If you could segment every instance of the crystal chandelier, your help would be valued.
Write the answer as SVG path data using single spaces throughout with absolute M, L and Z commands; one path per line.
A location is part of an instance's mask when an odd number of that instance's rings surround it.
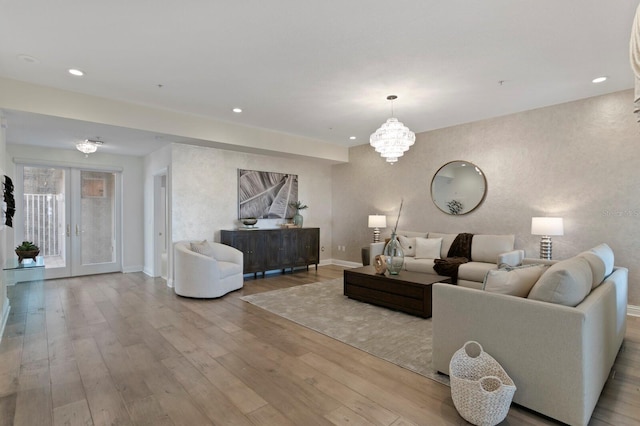
M 103 142 L 98 140 L 93 140 L 87 139 L 83 141 L 76 143 L 76 148 L 81 152 L 85 154 L 85 157 L 88 157 L 89 154 L 94 153 L 97 151 L 98 146 L 103 144 Z
M 402 156 L 415 142 L 415 134 L 401 122 L 393 117 L 393 101 L 398 97 L 394 95 L 389 95 L 386 99 L 392 101 L 392 117 L 387 120 L 377 131 L 370 136 L 370 145 L 374 147 L 376 151 L 390 163 L 393 164 L 398 161 L 398 157 Z

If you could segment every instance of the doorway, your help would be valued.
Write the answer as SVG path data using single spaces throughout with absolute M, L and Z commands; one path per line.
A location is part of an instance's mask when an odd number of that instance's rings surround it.
M 168 208 L 167 177 L 167 171 L 164 170 L 154 175 L 154 268 L 153 277 L 159 276 L 167 281 L 168 273 L 168 248 L 169 244 L 168 239 L 169 232 L 168 217 L 169 217 Z
M 113 171 L 93 170 L 52 166 L 34 166 L 21 164 L 17 166 L 16 201 L 17 206 L 15 228 L 17 242 L 31 241 L 40 247 L 40 254 L 45 260 L 45 279 L 58 278 L 121 271 L 120 231 L 121 227 L 120 209 L 121 201 L 120 187 L 121 173 Z

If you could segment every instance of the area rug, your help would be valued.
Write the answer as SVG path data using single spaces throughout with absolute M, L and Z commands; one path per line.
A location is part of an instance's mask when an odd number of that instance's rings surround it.
M 432 323 L 430 319 L 425 319 L 350 299 L 343 295 L 343 278 L 304 285 L 241 297 L 241 299 L 282 317 L 343 342 L 366 352 L 444 384 L 449 384 L 448 377 L 436 373 L 431 366 L 432 352 Z

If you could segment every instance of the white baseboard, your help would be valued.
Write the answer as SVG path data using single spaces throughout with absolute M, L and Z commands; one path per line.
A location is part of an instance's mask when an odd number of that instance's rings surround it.
M 149 268 L 145 268 L 141 271 L 144 272 L 142 273 L 148 276 L 153 278 L 154 277 L 153 272 L 148 269 Z
M 7 299 L 6 297 L 3 304 L 3 316 L 0 322 L 0 341 L 1 343 L 2 339 L 4 333 L 5 327 L 8 321 L 8 318 L 11 306 L 10 306 L 8 297 Z
M 174 287 L 173 280 L 174 279 L 168 279 L 166 280 L 167 286 L 167 287 L 172 288 Z
M 132 266 L 128 266 L 124 267 L 123 265 L 122 272 L 124 273 L 128 273 L 143 272 L 143 268 L 144 269 L 142 265 L 134 265 Z
M 354 262 L 337 259 L 330 259 L 329 263 L 326 264 L 331 264 L 352 268 L 362 267 L 363 265 L 364 264 L 358 262 Z
M 627 310 L 627 315 L 640 317 L 640 306 L 630 305 L 628 305 Z

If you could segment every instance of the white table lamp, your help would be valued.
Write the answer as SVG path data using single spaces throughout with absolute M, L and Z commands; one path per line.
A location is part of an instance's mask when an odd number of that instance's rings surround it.
M 552 259 L 552 247 L 551 236 L 559 236 L 563 235 L 563 219 L 559 217 L 533 217 L 531 224 L 531 235 L 541 235 L 540 250 L 540 258 L 550 260 Z
M 380 241 L 380 228 L 386 228 L 386 215 L 368 215 L 368 228 L 374 228 L 373 241 L 374 243 Z

